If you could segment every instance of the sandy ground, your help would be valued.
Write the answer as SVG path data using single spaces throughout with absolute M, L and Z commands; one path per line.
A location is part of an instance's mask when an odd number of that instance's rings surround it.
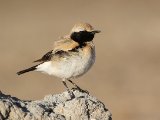
M 96 28 L 102 31 L 102 33 L 97 35 L 94 40 L 96 47 L 96 62 L 93 68 L 84 76 L 74 81 L 84 89 L 86 89 L 107 105 L 113 115 L 114 120 L 160 120 L 160 10 L 160 1 L 148 0 L 135 1 L 123 0 L 112 1 L 108 0 L 78 0 L 68 0 L 64 1 L 44 0 L 46 1 L 38 0 L 15 1 L 0 0 L 0 53 L 1 57 L 0 62 L 0 88 L 4 93 L 13 95 L 22 99 L 41 99 L 47 94 L 56 94 L 64 91 L 64 87 L 59 79 L 54 77 L 49 76 L 35 72 L 29 73 L 22 76 L 17 76 L 16 72 L 27 67 L 34 65 L 32 62 L 43 55 L 45 53 L 52 49 L 54 41 L 59 39 L 59 37 L 69 33 L 73 25 L 79 21 L 91 23 Z

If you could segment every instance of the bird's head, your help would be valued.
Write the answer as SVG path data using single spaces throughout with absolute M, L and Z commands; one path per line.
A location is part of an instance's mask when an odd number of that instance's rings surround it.
M 89 42 L 87 41 L 92 41 L 94 37 L 94 36 L 96 33 L 100 33 L 100 31 L 99 30 L 95 30 L 90 24 L 86 23 L 77 23 L 79 24 L 75 24 L 71 31 L 70 37 L 72 37 L 70 38 L 77 42 L 81 44 L 82 43 Z

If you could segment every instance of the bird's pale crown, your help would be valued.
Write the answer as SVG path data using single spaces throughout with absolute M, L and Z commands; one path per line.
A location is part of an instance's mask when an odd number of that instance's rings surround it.
M 76 32 L 85 31 L 92 32 L 94 29 L 90 24 L 86 23 L 79 23 L 75 24 L 71 31 L 71 33 Z

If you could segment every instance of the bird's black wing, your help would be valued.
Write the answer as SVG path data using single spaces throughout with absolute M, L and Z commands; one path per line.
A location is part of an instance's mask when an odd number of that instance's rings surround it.
M 71 52 L 76 52 L 74 53 L 78 52 L 78 49 L 84 47 L 85 45 L 86 44 L 81 44 L 83 45 L 79 44 L 78 45 L 74 42 L 66 41 L 62 41 L 62 43 L 57 45 L 55 49 L 50 51 L 47 53 L 41 58 L 33 62 L 43 62 L 50 61 L 51 60 L 53 56 L 64 57 L 65 56 L 69 56 Z
M 68 57 L 69 53 L 68 52 L 61 50 L 54 51 L 52 50 L 48 52 L 44 55 L 43 56 L 43 57 L 33 62 L 43 62 L 50 61 L 51 60 L 53 56 L 57 56 L 58 55 L 60 57 L 64 57 L 66 54 Z
M 51 59 L 53 55 L 53 50 L 52 50 L 48 52 L 44 55 L 43 56 L 43 57 L 33 62 L 45 62 L 51 60 Z

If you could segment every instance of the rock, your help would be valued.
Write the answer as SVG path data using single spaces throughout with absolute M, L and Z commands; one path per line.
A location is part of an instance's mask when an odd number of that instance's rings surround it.
M 72 100 L 67 91 L 64 92 L 60 94 L 52 95 L 48 95 L 43 98 L 45 99 L 40 100 L 30 101 L 26 101 L 18 99 L 19 98 L 11 97 L 10 95 L 6 95 L 2 93 L 0 93 L 0 120 L 111 120 L 111 114 L 102 102 L 101 102 L 94 97 L 89 94 L 89 93 L 80 91 L 77 89 L 73 89 L 71 90 L 75 96 Z

